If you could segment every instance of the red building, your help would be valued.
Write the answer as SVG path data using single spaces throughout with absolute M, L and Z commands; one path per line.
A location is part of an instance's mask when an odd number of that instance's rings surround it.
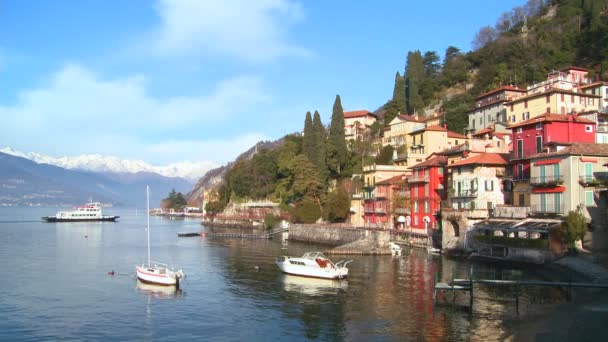
M 412 166 L 412 175 L 408 180 L 410 195 L 410 201 L 411 205 L 410 209 L 411 215 L 410 225 L 413 230 L 420 229 L 419 233 L 426 233 L 426 228 L 437 229 L 438 225 L 435 215 L 439 212 L 441 201 L 446 199 L 447 179 L 445 172 L 445 167 L 447 163 L 447 156 L 432 156 L 424 162 Z
M 512 131 L 513 149 L 513 178 L 515 182 L 513 189 L 513 197 L 515 205 L 524 206 L 529 206 L 529 191 L 530 165 L 529 156 L 543 152 L 545 144 L 552 142 L 568 143 L 569 142 L 583 142 L 594 143 L 596 134 L 595 129 L 595 122 L 585 118 L 581 117 L 574 113 L 570 114 L 552 114 L 548 113 L 536 117 L 513 125 L 509 127 Z
M 405 181 L 406 176 L 403 174 L 376 183 L 375 186 L 368 186 L 364 192 L 364 220 L 365 224 L 373 224 L 385 228 L 394 228 L 394 219 L 393 215 L 396 207 L 398 212 L 399 205 L 395 206 L 393 202 L 394 198 L 399 197 L 398 190 L 400 193 L 402 189 L 402 185 Z

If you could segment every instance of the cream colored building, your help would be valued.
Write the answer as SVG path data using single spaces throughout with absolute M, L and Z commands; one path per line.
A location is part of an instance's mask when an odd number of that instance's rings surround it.
M 348 142 L 348 140 L 356 140 L 364 134 L 377 120 L 377 116 L 367 110 L 358 110 L 356 111 L 350 111 L 344 112 L 345 130 L 345 138 Z

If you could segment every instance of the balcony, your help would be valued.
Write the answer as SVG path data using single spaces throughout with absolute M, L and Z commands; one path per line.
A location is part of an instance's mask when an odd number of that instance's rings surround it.
M 361 199 L 363 198 L 363 194 L 359 193 L 355 194 L 352 194 L 351 198 L 354 199 Z
M 403 153 L 397 153 L 394 158 L 394 161 L 399 161 L 407 159 L 409 155 L 409 153 L 405 152 Z
M 410 197 L 411 192 L 409 191 L 397 191 L 396 193 L 395 191 L 395 196 L 400 197 Z
M 598 125 L 596 129 L 596 132 L 599 133 L 608 133 L 608 125 Z
M 395 214 L 405 214 L 409 215 L 411 213 L 411 209 L 409 208 L 395 208 L 394 210 Z
M 478 190 L 467 189 L 469 190 L 462 190 L 459 192 L 454 192 L 454 194 L 450 197 L 457 198 L 475 198 L 478 196 L 477 191 Z
M 579 179 L 579 184 L 585 187 L 606 187 L 608 184 L 608 175 L 605 175 L 607 174 L 603 172 L 593 175 L 588 175 L 580 176 Z
M 531 205 L 530 213 L 532 214 L 541 215 L 553 215 L 562 214 L 564 213 L 563 204 L 548 203 L 544 205 L 534 204 L 536 205 Z
M 552 187 L 556 186 L 561 185 L 564 183 L 563 176 L 561 175 L 550 175 L 552 176 L 548 176 L 534 177 L 530 178 L 530 185 L 538 187 Z
M 412 176 L 408 178 L 408 183 L 428 183 L 429 181 L 429 176 Z

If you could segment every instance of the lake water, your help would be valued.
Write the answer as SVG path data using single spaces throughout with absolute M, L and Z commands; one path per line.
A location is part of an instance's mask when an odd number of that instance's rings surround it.
M 457 341 L 461 340 L 484 341 L 501 340 L 510 335 L 522 320 L 549 309 L 564 298 L 558 290 L 525 290 L 520 303 L 520 316 L 516 315 L 512 292 L 507 288 L 476 287 L 474 309 L 472 315 L 457 305 L 468 303 L 468 295 L 463 294 L 456 298 L 456 307 L 433 304 L 433 276 L 437 271 L 443 279 L 467 276 L 471 264 L 477 277 L 538 279 L 538 270 L 501 268 L 428 255 L 422 250 L 406 250 L 403 256 L 353 256 L 348 281 L 322 281 L 282 275 L 274 264 L 275 257 L 281 255 L 300 255 L 309 250 L 324 250 L 322 246 L 282 242 L 280 238 L 268 241 L 190 237 L 178 238 L 176 232 L 205 230 L 197 220 L 173 220 L 151 217 L 151 252 L 153 260 L 170 263 L 184 270 L 187 275 L 179 291 L 138 284 L 133 267 L 146 259 L 146 218 L 143 210 L 107 208 L 105 214 L 122 216 L 117 223 L 43 223 L 39 217 L 55 214 L 56 208 L 0 208 L 0 257 L 5 266 L 0 287 L 0 340 L 130 340 L 289 341 L 319 340 L 328 341 Z

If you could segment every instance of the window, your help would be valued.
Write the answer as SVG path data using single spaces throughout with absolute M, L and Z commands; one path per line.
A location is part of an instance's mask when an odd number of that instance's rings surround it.
M 550 107 L 546 107 L 546 113 L 550 113 Z
M 571 95 L 571 103 L 574 103 L 574 95 Z
M 536 152 L 538 153 L 542 153 L 542 136 L 536 136 Z
M 536 130 L 542 130 L 542 123 L 537 123 L 536 126 Z
M 515 122 L 516 121 L 515 116 L 516 115 L 511 115 L 511 122 Z
M 460 175 L 461 175 L 462 169 L 462 167 L 458 167 L 457 170 L 457 174 Z
M 427 196 L 428 198 L 429 194 L 429 184 L 427 184 L 429 183 L 425 184 L 425 196 Z
M 442 167 L 438 167 L 438 174 L 440 175 L 444 175 L 444 168 Z
M 517 167 L 517 176 L 519 179 L 523 179 L 523 164 L 518 164 Z
M 591 125 L 585 125 L 585 132 L 593 132 L 593 126 Z
M 414 216 L 414 225 L 417 226 L 418 224 L 418 216 Z
M 517 128 L 516 132 L 518 133 L 522 133 L 523 131 L 524 130 L 520 127 L 518 128 Z
M 517 144 L 517 149 L 518 155 L 517 153 L 517 158 L 523 158 L 523 141 L 522 139 L 518 139 Z
M 588 206 L 594 206 L 593 191 L 585 191 L 585 205 Z
M 418 202 L 416 201 L 414 201 L 414 213 L 418 213 Z
M 546 103 L 550 103 L 550 95 L 548 95 L 550 94 L 546 95 Z
M 524 108 L 526 108 L 527 110 L 528 106 L 528 101 L 527 98 L 524 102 Z
M 564 96 L 565 96 L 563 93 L 559 95 L 562 95 L 560 96 L 561 98 L 562 103 L 564 100 Z
M 493 188 L 493 180 L 486 180 L 485 183 L 485 190 L 487 191 L 491 191 L 495 190 Z
M 426 214 L 430 213 L 430 207 L 429 202 L 428 200 L 424 202 L 424 213 L 428 213 Z

